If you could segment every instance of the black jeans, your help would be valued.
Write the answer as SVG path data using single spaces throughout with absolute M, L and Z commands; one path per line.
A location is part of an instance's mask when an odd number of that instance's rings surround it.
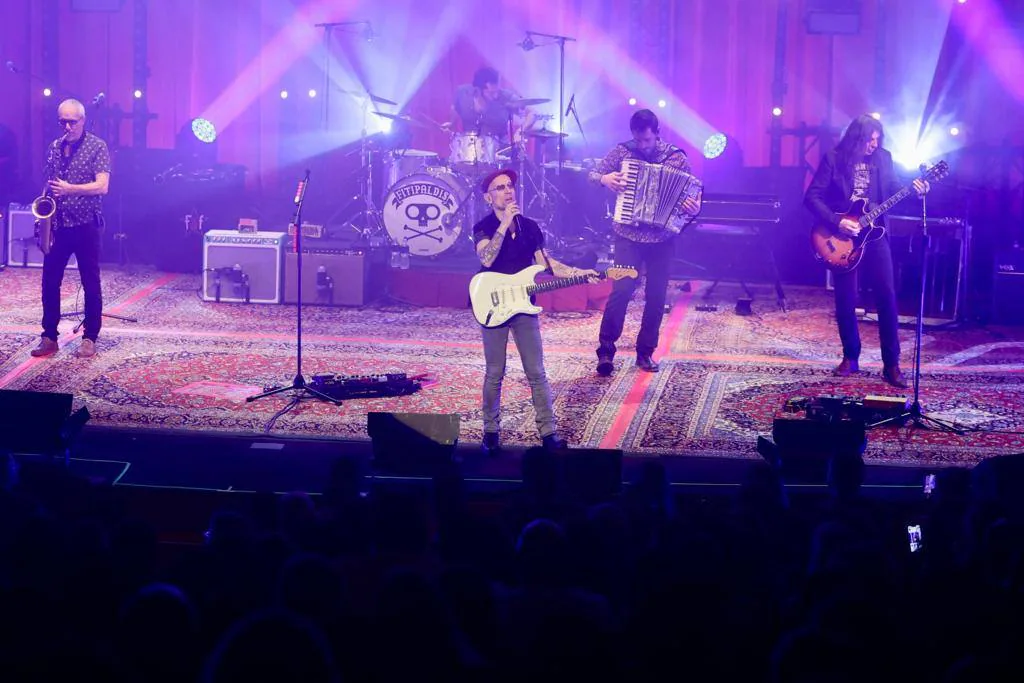
M 674 238 L 658 243 L 639 243 L 617 236 L 614 243 L 615 265 L 640 269 L 641 265 L 646 267 L 645 305 L 635 347 L 637 355 L 651 355 L 658 346 L 660 327 L 664 312 L 671 264 L 674 253 Z M 616 344 L 622 333 L 627 307 L 638 282 L 632 278 L 623 278 L 614 282 L 613 289 L 605 307 L 600 329 L 597 356 L 615 357 Z
M 84 338 L 96 341 L 101 328 L 102 312 L 102 297 L 99 260 L 101 235 L 96 222 L 82 225 L 60 228 L 54 232 L 54 243 L 50 253 L 44 257 L 42 279 L 43 329 L 42 336 L 57 341 L 60 316 L 60 291 L 67 264 L 72 254 L 76 255 L 80 278 L 84 292 Z
M 858 359 L 861 351 L 861 344 L 855 310 L 858 296 L 858 273 L 864 276 L 874 292 L 877 310 L 882 361 L 885 367 L 899 367 L 900 347 L 898 335 L 898 313 L 891 251 L 888 236 L 867 244 L 860 265 L 853 272 L 833 274 L 836 319 L 843 348 L 843 358 Z

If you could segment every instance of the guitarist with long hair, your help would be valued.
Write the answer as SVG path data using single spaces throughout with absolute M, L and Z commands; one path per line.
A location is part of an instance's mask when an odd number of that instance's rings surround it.
M 482 448 L 489 455 L 495 455 L 501 446 L 499 434 L 501 389 L 505 372 L 508 337 L 511 330 L 531 391 L 537 428 L 545 448 L 551 452 L 566 449 L 566 443 L 557 435 L 551 390 L 545 372 L 539 320 L 536 315 L 519 314 L 497 327 L 481 326 L 483 346 L 486 366 L 482 398 L 484 430 Z M 561 263 L 547 255 L 544 248 L 544 235 L 536 222 L 522 215 L 516 199 L 517 174 L 511 170 L 497 170 L 484 177 L 479 188 L 492 211 L 474 226 L 473 233 L 478 258 L 484 271 L 514 274 L 534 264 L 550 269 L 556 277 L 598 276 L 597 271 L 577 269 Z
M 844 213 L 855 200 L 867 199 L 869 207 L 879 203 L 899 190 L 891 154 L 883 148 L 884 132 L 881 123 L 870 115 L 861 115 L 850 123 L 837 146 L 823 156 L 814 177 L 805 193 L 805 205 L 819 222 L 832 227 L 838 235 L 856 239 L 864 228 Z M 884 380 L 895 387 L 906 388 L 908 383 L 900 368 L 900 347 L 898 335 L 898 315 L 891 250 L 888 235 L 865 243 L 858 269 L 833 272 L 836 318 L 843 349 L 843 359 L 833 372 L 836 377 L 847 377 L 858 373 L 861 344 L 856 313 L 859 269 L 868 278 L 876 298 Z M 920 197 L 929 190 L 927 181 L 913 180 L 913 188 Z

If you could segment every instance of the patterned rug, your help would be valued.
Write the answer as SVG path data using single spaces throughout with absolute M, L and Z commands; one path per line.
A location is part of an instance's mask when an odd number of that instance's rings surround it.
M 863 323 L 865 373 L 842 382 L 829 375 L 839 352 L 828 291 L 788 288 L 789 311 L 777 311 L 773 297 L 757 292 L 752 316 L 736 316 L 727 305 L 716 311 L 697 311 L 702 290 L 686 294 L 673 287 L 674 304 L 662 327 L 661 373 L 641 373 L 631 366 L 642 301 L 632 303 L 614 375 L 605 379 L 594 374 L 594 350 L 601 314 L 593 312 L 543 314 L 546 361 L 561 431 L 573 446 L 618 447 L 639 455 L 676 454 L 754 458 L 756 435 L 768 433 L 788 398 L 820 396 L 908 395 L 881 382 L 875 325 Z M 144 269 L 106 269 L 103 276 L 106 313 L 137 318 L 138 323 L 105 318 L 96 358 L 81 361 L 72 355 L 80 337 L 70 334 L 78 319 L 63 323 L 60 354 L 48 359 L 32 359 L 28 353 L 38 339 L 40 270 L 9 268 L 0 275 L 0 388 L 68 392 L 89 407 L 93 424 L 118 427 L 262 432 L 288 400 L 287 394 L 247 403 L 244 398 L 271 386 L 289 385 L 296 372 L 295 307 L 208 303 L 200 300 L 198 276 L 166 274 Z M 484 368 L 477 327 L 467 309 L 372 306 L 359 309 L 306 307 L 303 319 L 303 373 L 369 374 L 391 372 L 429 375 L 421 391 L 404 397 L 350 400 L 338 407 L 307 399 L 273 423 L 272 434 L 366 439 L 366 414 L 371 411 L 460 413 L 462 441 L 480 440 L 479 394 Z M 928 330 L 923 340 L 922 404 L 927 414 L 976 430 L 962 436 L 891 426 L 870 432 L 868 459 L 907 464 L 968 464 L 991 455 L 1024 451 L 1024 329 L 988 328 L 961 330 Z M 538 441 L 528 385 L 511 342 L 503 397 L 503 441 L 526 446 Z M 81 300 L 76 272 L 69 271 L 62 290 L 63 310 L 72 311 Z M 901 330 L 905 370 L 912 366 L 913 330 Z

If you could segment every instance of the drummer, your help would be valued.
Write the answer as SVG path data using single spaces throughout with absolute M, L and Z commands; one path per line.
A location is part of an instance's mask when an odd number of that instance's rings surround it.
M 452 130 L 452 121 L 457 119 L 460 123 L 463 132 L 495 137 L 504 144 L 508 142 L 509 114 L 508 102 L 517 98 L 515 92 L 499 87 L 499 74 L 494 68 L 485 66 L 475 72 L 472 82 L 459 86 L 455 91 L 450 122 L 443 124 L 445 128 Z M 520 108 L 514 112 L 513 124 L 516 142 L 521 141 L 521 131 L 530 129 L 536 119 L 536 115 L 527 108 Z

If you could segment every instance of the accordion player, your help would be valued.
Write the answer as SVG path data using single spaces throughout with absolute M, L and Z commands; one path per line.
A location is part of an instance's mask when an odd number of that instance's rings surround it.
M 622 161 L 620 170 L 625 178 L 627 188 L 617 194 L 613 218 L 616 223 L 638 227 L 648 225 L 678 233 L 689 220 L 678 220 L 682 204 L 687 198 L 699 199 L 703 185 L 696 176 L 671 166 L 651 163 L 628 157 Z

